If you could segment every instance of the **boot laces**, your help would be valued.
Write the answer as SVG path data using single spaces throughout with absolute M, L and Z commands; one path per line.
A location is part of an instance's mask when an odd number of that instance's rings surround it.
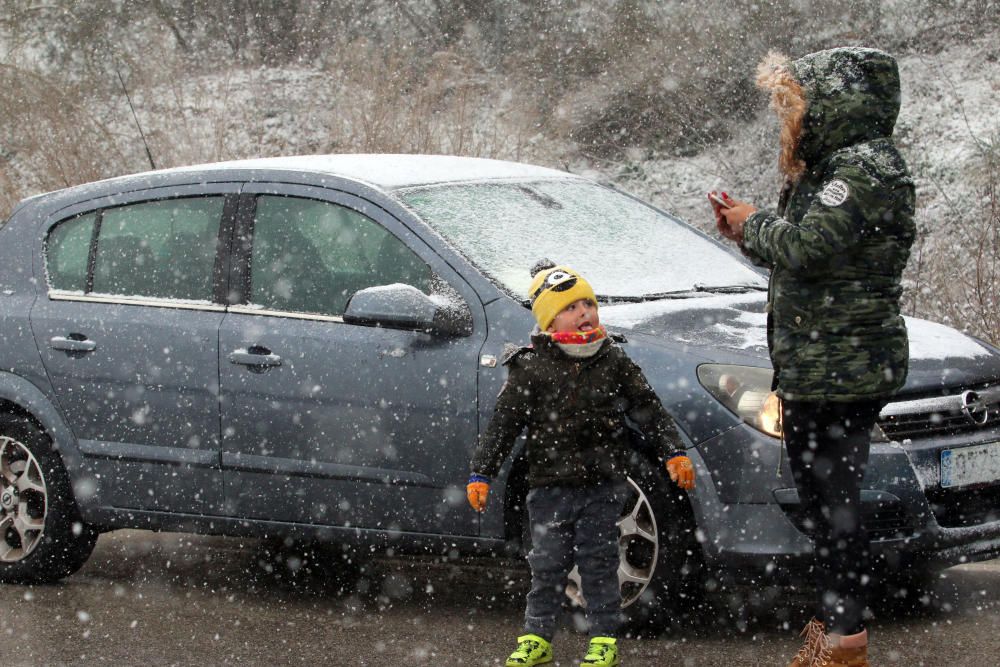
M 830 639 L 824 631 L 824 624 L 820 621 L 814 619 L 809 622 L 800 635 L 806 635 L 806 640 L 797 655 L 798 662 L 804 667 L 823 667 L 829 664 L 832 652 L 832 647 Z

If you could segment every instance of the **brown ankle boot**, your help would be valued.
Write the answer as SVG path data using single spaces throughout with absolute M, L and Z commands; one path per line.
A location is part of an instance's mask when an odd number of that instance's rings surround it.
M 821 663 L 828 667 L 870 667 L 867 657 L 867 644 L 859 647 L 853 647 L 847 648 L 839 646 L 835 646 L 831 647 L 830 654 L 827 663 Z
M 788 667 L 870 667 L 867 657 L 867 644 L 854 647 L 845 647 L 834 644 L 826 633 L 822 622 L 814 618 L 805 627 L 800 636 L 805 636 L 804 644 L 790 663 Z
M 825 632 L 824 624 L 813 617 L 799 635 L 805 637 L 803 645 L 787 667 L 822 667 L 829 656 L 830 650 L 830 641 Z

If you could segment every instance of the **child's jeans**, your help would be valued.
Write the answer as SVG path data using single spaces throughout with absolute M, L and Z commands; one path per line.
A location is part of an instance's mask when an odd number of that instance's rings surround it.
M 590 635 L 615 637 L 621 621 L 619 580 L 617 574 L 620 560 L 618 520 L 625 497 L 625 484 L 609 481 L 583 487 L 541 487 L 530 490 L 526 499 L 532 533 L 532 549 L 528 556 L 532 577 L 531 590 L 527 596 L 524 632 L 538 635 L 548 640 L 554 636 L 556 620 L 564 602 L 567 577 L 575 562 L 579 569 Z

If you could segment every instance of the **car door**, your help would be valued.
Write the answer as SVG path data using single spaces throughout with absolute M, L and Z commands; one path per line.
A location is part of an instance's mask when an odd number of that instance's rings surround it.
M 48 293 L 37 301 L 31 313 L 31 328 L 61 411 L 75 434 L 96 486 L 76 491 L 96 495 L 104 506 L 202 514 L 219 514 L 222 510 L 218 393 L 218 330 L 224 314 L 224 287 L 219 282 L 227 259 L 219 257 L 220 235 L 228 240 L 238 200 L 236 184 L 159 189 L 82 204 L 59 215 L 44 242 Z
M 411 232 L 384 211 L 354 196 L 304 186 L 253 184 L 246 186 L 240 212 L 243 259 L 238 263 L 232 283 L 244 285 L 241 305 L 231 305 L 220 334 L 223 440 L 222 455 L 229 512 L 236 516 L 397 531 L 470 533 L 476 529 L 464 502 L 464 486 L 468 473 L 467 453 L 477 438 L 476 372 L 485 326 L 466 336 L 448 337 L 387 327 L 346 324 L 342 316 L 350 297 L 361 288 L 404 282 L 438 298 L 444 293 L 456 309 L 482 308 L 467 285 Z M 239 270 L 249 265 L 249 276 Z

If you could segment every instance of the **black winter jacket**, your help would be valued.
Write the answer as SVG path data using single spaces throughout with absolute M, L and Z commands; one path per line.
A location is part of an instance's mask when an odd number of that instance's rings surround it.
M 534 487 L 556 485 L 577 486 L 605 480 L 623 479 L 632 443 L 626 422 L 626 415 L 665 457 L 682 445 L 673 421 L 648 383 L 641 369 L 609 337 L 592 357 L 580 359 L 572 358 L 563 352 L 548 335 L 535 333 L 532 337 L 533 347 L 521 348 L 503 363 L 509 367 L 509 377 L 500 392 L 493 416 L 479 443 L 471 464 L 472 472 L 493 478 L 511 451 L 518 436 L 527 427 L 526 453 L 529 466 L 529 486 Z

